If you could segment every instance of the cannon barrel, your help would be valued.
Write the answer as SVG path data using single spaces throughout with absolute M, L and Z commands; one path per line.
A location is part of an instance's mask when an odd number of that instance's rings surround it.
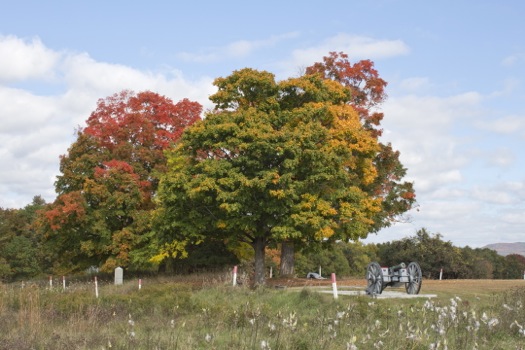
M 392 271 L 397 271 L 401 269 L 405 269 L 406 268 L 406 264 L 402 262 L 402 263 L 399 264 L 391 267 Z

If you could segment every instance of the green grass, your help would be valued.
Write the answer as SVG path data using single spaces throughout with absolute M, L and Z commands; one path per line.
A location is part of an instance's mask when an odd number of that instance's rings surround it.
M 0 349 L 259 349 L 506 349 L 521 349 L 519 345 L 525 342 L 525 288 L 517 288 L 471 299 L 471 291 L 465 291 L 466 298 L 460 294 L 432 299 L 375 299 L 365 296 L 341 296 L 336 300 L 329 294 L 322 294 L 309 289 L 294 291 L 290 289 L 264 289 L 252 290 L 241 286 L 233 287 L 223 280 L 195 283 L 185 280 L 150 280 L 139 291 L 136 284 L 130 282 L 118 287 L 108 283 L 100 285 L 99 298 L 95 298 L 93 283 L 80 283 L 68 286 L 67 290 L 27 284 L 23 289 L 20 284 L 0 285 Z

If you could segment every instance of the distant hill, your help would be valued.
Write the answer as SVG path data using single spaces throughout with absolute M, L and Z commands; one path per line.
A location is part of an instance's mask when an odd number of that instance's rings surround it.
M 517 242 L 513 243 L 496 243 L 487 245 L 482 248 L 488 248 L 494 250 L 500 255 L 505 256 L 511 254 L 518 254 L 524 256 L 525 256 L 525 242 Z

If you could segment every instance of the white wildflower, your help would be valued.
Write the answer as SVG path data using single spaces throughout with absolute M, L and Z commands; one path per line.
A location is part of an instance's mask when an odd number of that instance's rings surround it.
M 346 345 L 346 350 L 358 350 L 357 346 L 353 343 L 347 342 Z
M 499 324 L 499 320 L 497 318 L 493 318 L 488 321 L 488 327 L 491 328 Z
M 420 337 L 414 333 L 409 333 L 406 338 L 410 340 L 414 340 L 415 341 L 420 340 Z
M 434 309 L 434 305 L 432 301 L 428 300 L 426 300 L 423 306 L 425 309 L 432 310 Z
M 207 333 L 205 337 L 205 341 L 208 342 L 210 342 L 212 340 L 212 336 L 211 335 Z
M 374 347 L 377 349 L 381 348 L 384 344 L 380 339 L 378 342 L 374 343 Z
M 262 340 L 260 345 L 261 349 L 262 350 L 271 350 L 269 343 L 269 342 L 265 341 L 267 340 Z

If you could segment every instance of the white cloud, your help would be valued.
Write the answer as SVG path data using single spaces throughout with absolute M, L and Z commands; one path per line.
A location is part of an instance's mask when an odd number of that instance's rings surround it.
M 503 147 L 499 147 L 491 152 L 485 152 L 486 161 L 488 165 L 500 167 L 506 167 L 510 166 L 514 164 L 516 160 L 516 155 L 512 150 Z
M 223 60 L 241 58 L 252 54 L 257 51 L 267 48 L 275 46 L 281 42 L 297 37 L 300 33 L 296 32 L 284 33 L 286 34 L 272 36 L 266 39 L 249 41 L 247 40 L 241 40 L 233 42 L 224 46 L 208 48 L 200 53 L 194 53 L 184 52 L 177 54 L 178 58 L 185 61 L 204 63 L 214 62 Z
M 518 203 L 516 196 L 512 192 L 504 191 L 500 189 L 493 189 L 487 188 L 475 187 L 472 191 L 472 197 L 477 200 L 487 203 L 496 204 L 501 204 L 506 205 Z
M 504 58 L 501 63 L 502 63 L 503 66 L 510 67 L 520 62 L 524 62 L 525 60 L 525 53 L 515 53 Z
M 384 104 L 385 118 L 386 123 L 395 123 L 396 128 L 400 126 L 407 130 L 411 130 L 424 133 L 421 137 L 427 137 L 429 132 L 434 135 L 437 131 L 444 131 L 451 127 L 452 123 L 475 115 L 479 104 L 482 100 L 481 95 L 475 92 L 470 92 L 447 97 L 408 95 L 390 97 Z
M 34 130 L 39 128 L 46 124 L 53 118 L 53 114 L 56 112 L 53 99 L 45 96 L 36 96 L 27 91 L 0 86 L 0 114 L 2 117 L 2 123 L 0 123 L 0 134 L 9 133 L 10 135 L 27 134 L 28 130 Z
M 399 85 L 401 89 L 406 90 L 412 92 L 417 92 L 423 90 L 427 88 L 431 85 L 428 78 L 424 77 L 411 77 L 413 78 L 408 78 L 401 81 Z
M 319 45 L 305 49 L 298 49 L 293 51 L 292 56 L 292 64 L 296 67 L 308 66 L 319 61 L 330 52 L 346 52 L 351 60 L 371 59 L 372 60 L 408 54 L 410 50 L 408 46 L 401 40 L 384 40 L 361 36 L 342 33 L 330 38 L 329 38 Z
M 211 78 L 204 77 L 194 81 L 188 81 L 178 70 L 168 70 L 156 73 L 140 71 L 126 66 L 94 61 L 88 54 L 67 52 L 57 53 L 47 48 L 39 41 L 26 42 L 10 36 L 7 43 L 24 55 L 24 63 L 16 62 L 19 58 L 18 54 L 0 57 L 3 63 L 0 71 L 4 79 L 9 76 L 2 71 L 5 67 L 14 67 L 25 73 L 12 73 L 9 77 L 23 83 L 35 78 L 54 77 L 61 80 L 62 91 L 52 94 L 41 96 L 31 90 L 16 89 L 0 85 L 0 115 L 2 119 L 0 126 L 0 163 L 3 165 L 0 170 L 0 207 L 22 207 L 29 203 L 34 195 L 41 195 L 49 202 L 55 197 L 53 184 L 58 173 L 59 155 L 66 153 L 68 148 L 74 140 L 74 131 L 78 126 L 82 126 L 96 106 L 97 100 L 114 94 L 124 89 L 129 89 L 137 92 L 147 90 L 155 91 L 170 98 L 175 102 L 185 98 L 202 103 L 206 107 L 211 107 L 207 96 L 214 92 Z M 24 66 L 41 59 L 47 63 L 35 68 Z M 6 39 L 0 45 L 6 46 Z
M 25 80 L 30 79 L 49 79 L 53 77 L 53 70 L 60 57 L 60 53 L 55 52 L 45 47 L 38 37 L 31 40 L 25 40 L 12 36 L 0 36 L 0 70 L 0 81 L 8 82 Z
M 384 128 L 383 142 L 392 142 L 393 148 L 400 151 L 400 160 L 407 169 L 407 180 L 414 181 L 417 195 L 424 198 L 449 185 L 457 185 L 465 181 L 464 167 L 472 161 L 465 153 L 458 150 L 463 146 L 464 140 L 450 132 L 462 123 L 469 122 L 476 113 L 482 100 L 479 94 L 472 92 L 446 97 L 410 95 L 390 97 L 384 105 L 385 118 L 382 124 Z
M 525 217 L 522 212 L 516 212 L 512 213 L 502 214 L 502 220 L 510 224 L 519 225 L 523 227 L 524 224 L 525 226 Z M 513 239 L 522 241 L 522 239 L 517 237 Z
M 493 132 L 507 135 L 514 134 L 525 136 L 525 115 L 510 115 L 504 117 L 492 120 L 479 121 L 475 125 L 481 129 L 486 130 Z

